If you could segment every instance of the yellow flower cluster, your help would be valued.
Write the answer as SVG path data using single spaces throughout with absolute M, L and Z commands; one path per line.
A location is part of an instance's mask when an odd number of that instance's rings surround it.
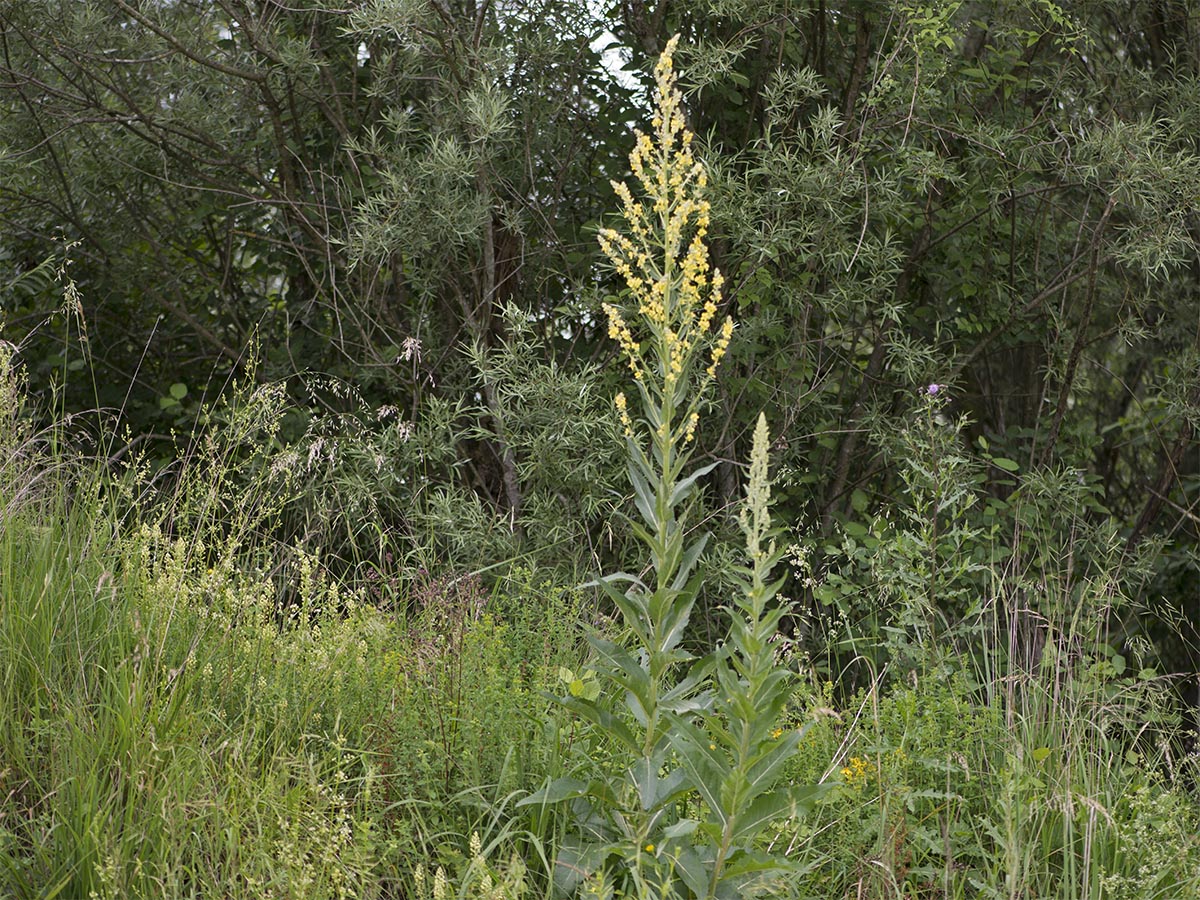
M 859 757 L 851 757 L 848 766 L 842 768 L 841 773 L 846 783 L 851 785 L 858 784 L 864 784 L 870 780 L 874 768 L 870 759 Z
M 685 444 L 691 443 L 694 439 L 695 435 L 695 431 L 699 420 L 699 413 L 693 410 L 687 420 L 684 438 Z
M 623 426 L 627 436 L 632 436 L 632 423 L 629 416 L 627 406 L 627 400 L 624 392 L 619 392 L 613 400 L 618 411 L 619 417 Z
M 619 343 L 626 354 L 630 368 L 635 378 L 640 381 L 643 377 L 640 347 L 633 337 L 620 312 L 615 306 L 606 303 L 602 305 L 609 321 L 609 337 Z
M 731 318 L 725 318 L 720 335 L 712 349 L 711 362 L 706 372 L 710 378 L 714 377 L 717 368 L 721 360 L 727 351 L 733 332 L 733 322 Z
M 840 770 L 845 783 L 852 786 L 861 786 L 866 784 L 882 773 L 893 772 L 905 765 L 909 758 L 903 749 L 897 748 L 889 754 L 881 754 L 877 757 L 850 757 L 848 765 Z
M 604 303 L 609 336 L 618 342 L 633 374 L 650 397 L 673 398 L 666 406 L 674 407 L 677 389 L 685 387 L 694 357 L 705 348 L 711 348 L 705 381 L 711 380 L 730 343 L 734 322 L 727 318 L 718 330 L 715 325 L 722 301 L 723 277 L 711 264 L 706 238 L 710 222 L 710 204 L 704 197 L 708 173 L 692 152 L 693 136 L 686 125 L 672 60 L 679 36 L 670 39 L 655 68 L 657 110 L 651 135 L 638 132 L 629 163 L 638 187 L 637 197 L 628 184 L 612 183 L 621 202 L 625 233 L 607 227 L 598 234 L 600 247 L 629 290 L 637 311 L 632 329 L 615 302 Z M 698 417 L 692 410 L 666 431 L 659 420 L 657 433 L 693 441 Z M 623 405 L 618 405 L 627 429 L 631 428 Z M 657 375 L 652 384 L 644 380 L 647 370 Z

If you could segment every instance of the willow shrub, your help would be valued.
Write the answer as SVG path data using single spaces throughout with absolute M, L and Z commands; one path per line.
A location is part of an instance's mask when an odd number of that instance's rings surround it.
M 628 289 L 605 304 L 610 336 L 618 341 L 636 387 L 640 416 L 622 392 L 615 401 L 625 431 L 629 474 L 638 515 L 630 519 L 631 529 L 650 555 L 647 579 L 620 572 L 598 582 L 617 607 L 631 640 L 625 644 L 593 635 L 597 679 L 568 677 L 569 694 L 561 703 L 602 733 L 608 753 L 574 776 L 555 779 L 523 804 L 568 804 L 570 829 L 558 851 L 556 878 L 561 889 L 605 897 L 742 897 L 782 871 L 786 862 L 759 851 L 755 840 L 775 819 L 794 814 L 818 789 L 779 786 L 779 776 L 796 749 L 801 732 L 780 725 L 792 684 L 791 672 L 776 665 L 772 640 L 787 606 L 771 603 L 780 584 L 770 581 L 778 557 L 771 526 L 766 421 L 759 419 L 741 521 L 746 540 L 747 563 L 735 573 L 740 591 L 728 609 L 729 639 L 714 653 L 695 659 L 681 644 L 705 572 L 701 560 L 709 535 L 691 533 L 699 481 L 714 465 L 691 466 L 695 432 L 718 367 L 734 334 L 732 318 L 717 324 L 723 276 L 711 268 L 705 239 L 709 222 L 705 169 L 692 152 L 692 134 L 686 129 L 672 65 L 673 38 L 657 62 L 653 135 L 638 134 L 630 162 L 640 193 L 615 183 L 626 231 L 602 230 L 600 246 Z

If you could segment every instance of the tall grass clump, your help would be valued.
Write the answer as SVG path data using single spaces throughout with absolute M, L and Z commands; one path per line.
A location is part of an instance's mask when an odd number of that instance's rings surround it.
M 766 422 L 760 418 L 754 441 L 747 493 L 740 520 L 746 541 L 746 563 L 734 573 L 740 590 L 727 606 L 729 639 L 714 653 L 696 659 L 682 643 L 705 572 L 703 556 L 709 535 L 696 532 L 692 515 L 702 479 L 714 465 L 692 466 L 696 429 L 734 330 L 733 320 L 719 317 L 723 276 L 710 265 L 706 236 L 710 225 L 705 166 L 694 157 L 692 134 L 686 129 L 672 59 L 678 38 L 670 40 L 657 65 L 653 135 L 638 134 L 630 162 L 639 193 L 615 183 L 626 230 L 602 229 L 600 247 L 625 284 L 625 291 L 604 304 L 611 337 L 617 341 L 637 392 L 633 403 L 621 392 L 614 401 L 623 426 L 636 514 L 628 521 L 649 557 L 646 577 L 617 573 L 598 582 L 619 612 L 626 633 L 619 639 L 593 635 L 594 672 L 563 674 L 570 691 L 562 706 L 592 727 L 576 770 L 523 801 L 525 807 L 564 804 L 568 825 L 557 851 L 557 889 L 599 896 L 747 897 L 787 870 L 783 858 L 768 854 L 759 839 L 772 822 L 795 814 L 815 790 L 784 789 L 778 781 L 801 736 L 780 722 L 794 679 L 776 663 L 773 639 L 787 607 L 773 602 L 778 586 L 770 574 L 779 557 L 771 527 Z
M 416 859 L 451 872 L 482 873 L 483 857 L 499 859 L 493 886 L 520 882 L 503 811 L 516 786 L 540 777 L 546 766 L 540 732 L 528 728 L 528 713 L 560 664 L 574 665 L 578 601 L 569 591 L 514 576 L 489 590 L 476 577 L 429 575 L 417 584 L 389 583 L 390 604 L 370 593 L 395 576 L 380 559 L 375 582 L 344 583 L 315 549 L 281 543 L 273 536 L 294 490 L 294 466 L 274 449 L 287 407 L 280 386 L 247 381 L 205 415 L 207 423 L 169 469 L 157 471 L 135 462 L 123 471 L 73 453 L 60 428 L 52 441 L 27 425 L 24 386 L 12 347 L 0 346 L 0 508 L 0 798 L 0 896 L 17 898 L 92 897 L 364 898 L 401 895 Z M 534 617 L 526 606 L 535 595 L 552 621 Z M 472 855 L 470 835 L 484 840 Z
M 351 707 L 312 663 L 320 656 L 341 667 L 360 652 L 365 628 L 333 611 L 296 629 L 281 628 L 276 592 L 269 581 L 243 568 L 241 526 L 256 518 L 251 494 L 239 506 L 229 490 L 186 487 L 156 504 L 153 487 L 134 472 L 112 473 L 105 463 L 73 455 L 64 437 L 39 443 L 31 431 L 22 443 L 5 447 L 0 499 L 7 511 L 0 534 L 0 699 L 5 713 L 0 717 L 0 895 L 18 897 L 286 896 L 299 888 L 316 897 L 369 897 L 378 881 L 370 812 L 371 768 L 344 737 L 339 706 Z M 4 416 L 11 419 L 22 391 L 10 356 L 5 359 Z M 331 631 L 321 649 L 303 652 L 323 623 Z M 324 606 L 329 597 L 308 589 L 301 601 Z M 314 710 L 319 698 L 330 703 L 323 728 Z M 287 676 L 274 660 L 303 663 Z M 219 441 L 203 452 L 215 460 Z

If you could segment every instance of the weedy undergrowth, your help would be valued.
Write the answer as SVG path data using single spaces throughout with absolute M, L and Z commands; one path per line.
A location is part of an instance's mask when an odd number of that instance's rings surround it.
M 603 897 L 743 897 L 765 887 L 786 865 L 758 848 L 755 840 L 774 820 L 797 814 L 818 788 L 780 789 L 779 777 L 801 734 L 779 725 L 792 683 L 791 673 L 777 665 L 772 640 L 787 607 L 771 604 L 780 585 L 770 578 L 779 556 L 771 530 L 767 424 L 759 417 L 741 523 L 746 539 L 747 564 L 735 573 L 740 590 L 726 610 L 731 620 L 728 640 L 715 652 L 697 660 L 681 645 L 705 570 L 701 560 L 709 534 L 693 532 L 691 520 L 701 480 L 716 464 L 692 466 L 695 430 L 734 330 L 731 317 L 717 325 L 723 278 L 710 264 L 706 236 L 709 223 L 705 166 L 694 157 L 672 66 L 677 37 L 669 42 L 655 68 L 657 109 L 651 136 L 639 133 L 629 161 L 642 195 L 637 199 L 627 185 L 615 183 L 626 231 L 603 229 L 599 244 L 628 289 L 604 304 L 611 337 L 618 341 L 636 387 L 642 415 L 635 417 L 624 393 L 614 400 L 625 431 L 629 474 L 638 516 L 630 518 L 632 531 L 649 553 L 648 577 L 614 574 L 597 583 L 616 605 L 631 639 L 628 643 L 592 636 L 597 680 L 571 677 L 563 706 L 594 726 L 607 757 L 583 763 L 582 777 L 558 778 L 524 801 L 524 805 L 568 803 L 570 828 L 558 852 L 556 883 L 564 893 Z M 620 697 L 615 710 L 605 686 Z

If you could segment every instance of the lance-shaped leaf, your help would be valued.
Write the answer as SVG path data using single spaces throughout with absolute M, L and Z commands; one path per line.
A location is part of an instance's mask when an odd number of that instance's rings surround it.
M 559 698 L 551 697 L 564 708 L 595 724 L 607 734 L 619 742 L 625 749 L 634 754 L 641 753 L 641 744 L 637 741 L 628 725 L 609 711 L 589 701 L 575 697 Z
M 711 863 L 711 847 L 693 847 L 685 848 L 673 858 L 675 869 L 686 886 L 696 897 L 703 897 L 708 892 L 709 870 Z
M 704 731 L 692 723 L 684 720 L 674 721 L 668 739 L 676 752 L 680 768 L 686 772 L 691 783 L 704 800 L 722 829 L 728 824 L 728 813 L 720 795 L 720 786 L 726 782 L 729 774 L 728 760 Z
M 600 869 L 611 855 L 620 851 L 622 845 L 606 842 L 594 842 L 568 835 L 561 842 L 555 858 L 555 868 L 553 877 L 556 896 L 574 896 L 580 885 Z
M 656 537 L 636 522 L 630 520 L 630 528 L 634 535 L 645 544 L 651 552 L 653 558 L 661 558 L 666 555 L 667 549 Z
M 691 591 L 678 592 L 673 605 L 663 608 L 656 620 L 659 624 L 659 636 L 657 650 L 663 653 L 667 653 L 674 649 L 680 642 L 686 629 L 695 600 L 695 592 Z M 682 658 L 688 658 L 685 654 Z
M 637 760 L 629 767 L 628 774 L 636 789 L 641 807 L 645 811 L 650 811 L 658 807 L 662 788 L 662 780 L 659 774 L 663 764 L 662 753 L 660 752 Z M 675 788 L 679 786 L 677 778 Z
M 517 808 L 532 805 L 548 805 L 584 796 L 588 793 L 586 782 L 574 778 L 564 777 L 550 781 L 542 788 L 521 799 L 516 804 Z
M 592 635 L 587 640 L 603 662 L 608 673 L 618 685 L 642 698 L 643 702 L 648 702 L 650 683 L 648 674 L 638 661 L 628 650 L 612 641 Z
M 720 461 L 719 460 L 699 468 L 678 482 L 675 486 L 669 500 L 670 504 L 674 506 L 686 499 L 694 492 L 698 480 L 716 468 Z
M 756 798 L 745 810 L 738 814 L 735 820 L 732 837 L 735 842 L 754 838 L 764 827 L 781 818 L 788 817 L 797 818 L 808 814 L 819 798 L 831 788 L 827 785 L 806 785 L 802 786 L 781 786 Z
M 627 468 L 629 478 L 634 491 L 634 497 L 635 503 L 644 520 L 651 529 L 657 527 L 656 499 L 650 484 L 647 473 L 643 472 L 641 461 L 631 456 Z
M 794 755 L 800 736 L 799 731 L 791 730 L 780 737 L 777 743 L 770 745 L 768 749 L 755 759 L 746 774 L 749 797 L 758 796 L 775 784 L 787 763 Z
M 692 571 L 705 548 L 710 536 L 708 532 L 704 532 L 691 544 L 681 557 L 678 568 L 671 586 L 672 590 L 677 591 L 683 590 L 687 584 Z
M 684 678 L 659 697 L 660 708 L 677 716 L 683 716 L 707 710 L 713 706 L 711 692 L 699 690 L 707 682 L 712 665 L 711 658 L 706 657 L 695 664 Z
M 613 602 L 621 612 L 627 626 L 631 628 L 643 643 L 649 639 L 647 615 L 642 597 L 633 591 L 623 592 L 614 584 L 602 579 L 598 583 L 604 592 Z
M 717 900 L 741 900 L 751 892 L 752 888 L 759 887 L 754 893 L 761 895 L 762 882 L 765 876 L 773 875 L 780 877 L 798 868 L 785 858 L 750 848 L 743 848 L 733 853 L 728 860 L 712 896 Z

